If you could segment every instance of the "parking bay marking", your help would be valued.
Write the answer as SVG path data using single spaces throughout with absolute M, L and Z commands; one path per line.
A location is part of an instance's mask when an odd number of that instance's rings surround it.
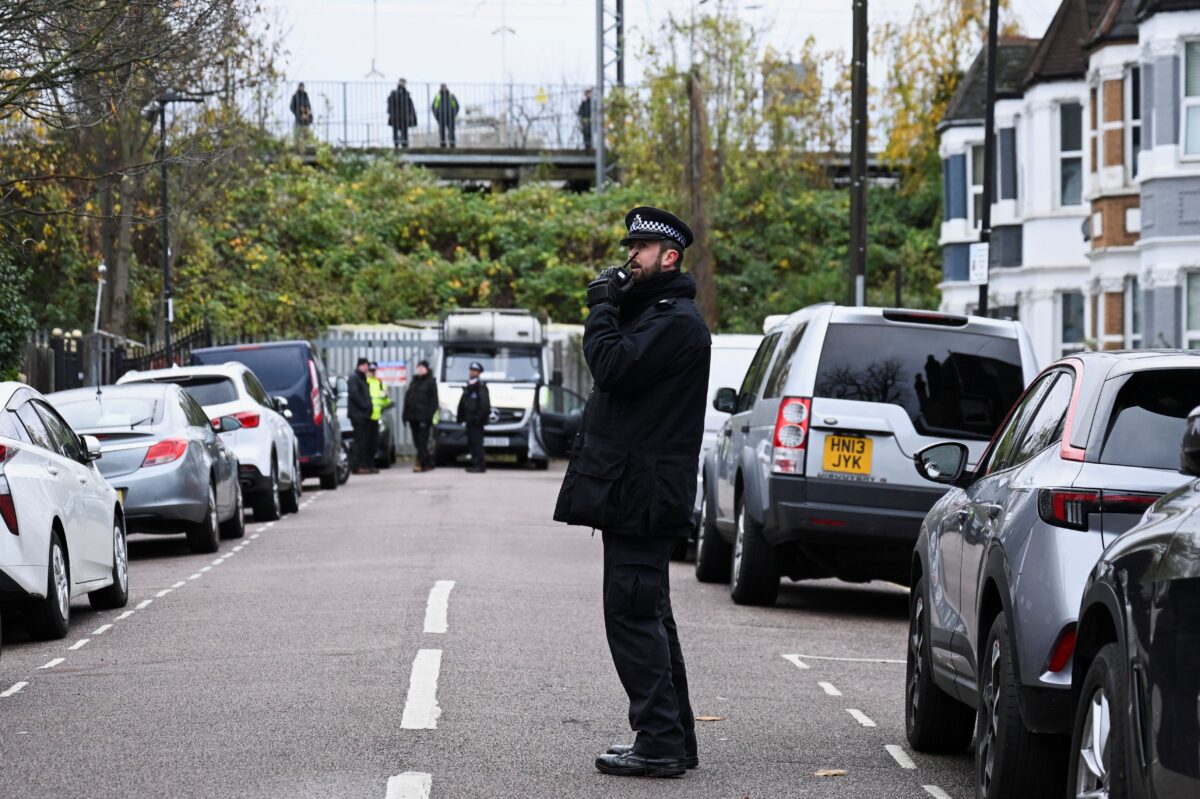
M 784 655 L 782 656 L 794 662 L 801 658 L 813 660 L 861 663 L 880 663 L 905 665 L 907 660 L 897 659 L 874 658 L 833 657 L 829 656 L 820 656 L 804 654 L 798 654 L 794 655 Z M 807 666 L 801 666 L 801 668 L 807 668 Z
M 936 799 L 951 799 L 948 793 L 936 785 L 924 785 L 923 788 L 928 794 Z
M 19 681 L 2 692 L 0 692 L 0 698 L 6 698 L 14 695 L 19 692 L 28 685 L 28 681 Z
M 136 607 L 137 610 L 142 610 L 149 606 L 153 601 L 152 599 L 146 599 L 139 603 Z
M 850 708 L 846 710 L 850 715 L 863 726 L 872 728 L 877 726 L 875 722 L 864 714 L 862 711 Z
M 437 687 L 442 651 L 438 649 L 420 649 L 417 654 L 412 667 L 408 692 L 401 722 L 402 729 L 435 729 L 441 710 L 437 702 Z
M 834 696 L 842 696 L 841 692 L 829 682 L 822 681 L 817 683 L 827 695 Z
M 91 640 L 88 638 L 84 638 L 77 641 L 70 647 L 69 646 L 69 651 L 74 651 L 79 649 L 86 645 Z
M 431 791 L 432 778 L 430 774 L 415 772 L 405 772 L 388 779 L 386 795 L 385 799 L 429 799 Z
M 897 763 L 901 768 L 908 769 L 915 769 L 916 765 L 906 752 L 899 745 L 885 745 L 885 749 Z
M 108 630 L 112 628 L 113 624 L 106 624 L 102 625 L 92 632 L 92 635 L 100 635 L 104 633 Z
M 176 589 L 181 587 L 185 585 L 185 581 L 182 580 L 175 583 L 171 586 L 172 589 Z
M 116 617 L 116 621 L 120 621 L 128 618 L 134 614 L 135 610 L 127 610 L 122 613 Z
M 168 588 L 160 591 L 156 593 L 155 598 L 161 598 L 172 592 L 173 588 Z
M 39 669 L 46 669 L 53 668 L 62 663 L 65 662 L 65 658 L 59 657 L 51 660 L 41 666 L 37 667 Z
M 455 585 L 455 581 L 449 580 L 437 580 L 428 596 L 424 627 L 424 633 L 446 633 L 448 625 L 447 619 L 449 595 Z

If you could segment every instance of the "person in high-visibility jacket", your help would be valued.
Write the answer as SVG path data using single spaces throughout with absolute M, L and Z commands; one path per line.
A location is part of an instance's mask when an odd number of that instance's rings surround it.
M 366 451 L 369 458 L 373 459 L 377 458 L 379 443 L 379 422 L 384 411 L 394 403 L 388 393 L 381 379 L 376 376 L 378 366 L 376 362 L 369 362 L 367 382 L 372 403 L 372 409 L 371 424 L 368 429 L 370 439 Z

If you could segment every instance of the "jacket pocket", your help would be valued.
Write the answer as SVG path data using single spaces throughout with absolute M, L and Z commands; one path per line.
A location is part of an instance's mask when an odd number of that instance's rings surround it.
M 695 500 L 697 461 L 687 456 L 660 456 L 655 463 L 653 485 L 653 498 L 650 522 L 651 528 L 657 535 L 684 535 L 692 526 L 692 513 Z
M 617 526 L 622 516 L 621 499 L 621 485 L 628 458 L 624 451 L 589 442 L 575 456 L 568 467 L 559 496 L 554 516 L 555 521 L 607 530 Z

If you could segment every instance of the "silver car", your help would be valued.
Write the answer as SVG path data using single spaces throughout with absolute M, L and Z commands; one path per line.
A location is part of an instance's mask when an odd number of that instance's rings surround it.
M 1060 360 L 1041 373 L 1015 404 L 975 467 L 962 443 L 934 444 L 913 457 L 922 477 L 953 487 L 929 510 L 917 541 L 912 562 L 906 713 L 909 744 L 919 751 L 961 751 L 975 738 L 978 796 L 1060 796 L 1064 791 L 1067 743 L 1074 707 L 1071 686 L 1077 615 L 1085 581 L 1105 546 L 1134 525 L 1152 502 L 1190 479 L 1179 473 L 1179 444 L 1188 414 L 1200 397 L 1200 354 L 1177 351 L 1083 353 Z
M 217 433 L 239 429 L 240 423 L 232 417 L 220 417 L 217 430 L 205 411 L 186 391 L 174 384 L 136 384 L 62 391 L 46 397 L 78 433 L 90 435 L 100 440 L 102 457 L 95 464 L 122 499 L 128 532 L 157 533 L 185 532 L 192 552 L 212 552 L 218 550 L 220 538 L 240 538 L 244 533 L 243 503 L 236 455 L 224 445 Z

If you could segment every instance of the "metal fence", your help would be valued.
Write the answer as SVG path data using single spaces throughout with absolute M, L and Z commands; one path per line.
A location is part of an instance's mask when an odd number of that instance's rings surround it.
M 553 85 L 471 83 L 448 86 L 457 99 L 460 111 L 456 120 L 456 139 L 458 148 L 570 149 L 584 147 L 578 111 L 586 86 L 565 84 Z M 304 81 L 313 114 L 312 124 L 303 132 L 297 130 L 289 105 L 298 83 L 275 86 L 249 94 L 239 100 L 245 114 L 268 132 L 280 137 L 301 135 L 338 147 L 392 147 L 394 138 L 388 124 L 388 95 L 397 85 L 389 81 Z M 407 87 L 416 109 L 417 125 L 409 131 L 409 147 L 439 147 L 439 130 L 432 108 L 440 84 L 408 82 Z

